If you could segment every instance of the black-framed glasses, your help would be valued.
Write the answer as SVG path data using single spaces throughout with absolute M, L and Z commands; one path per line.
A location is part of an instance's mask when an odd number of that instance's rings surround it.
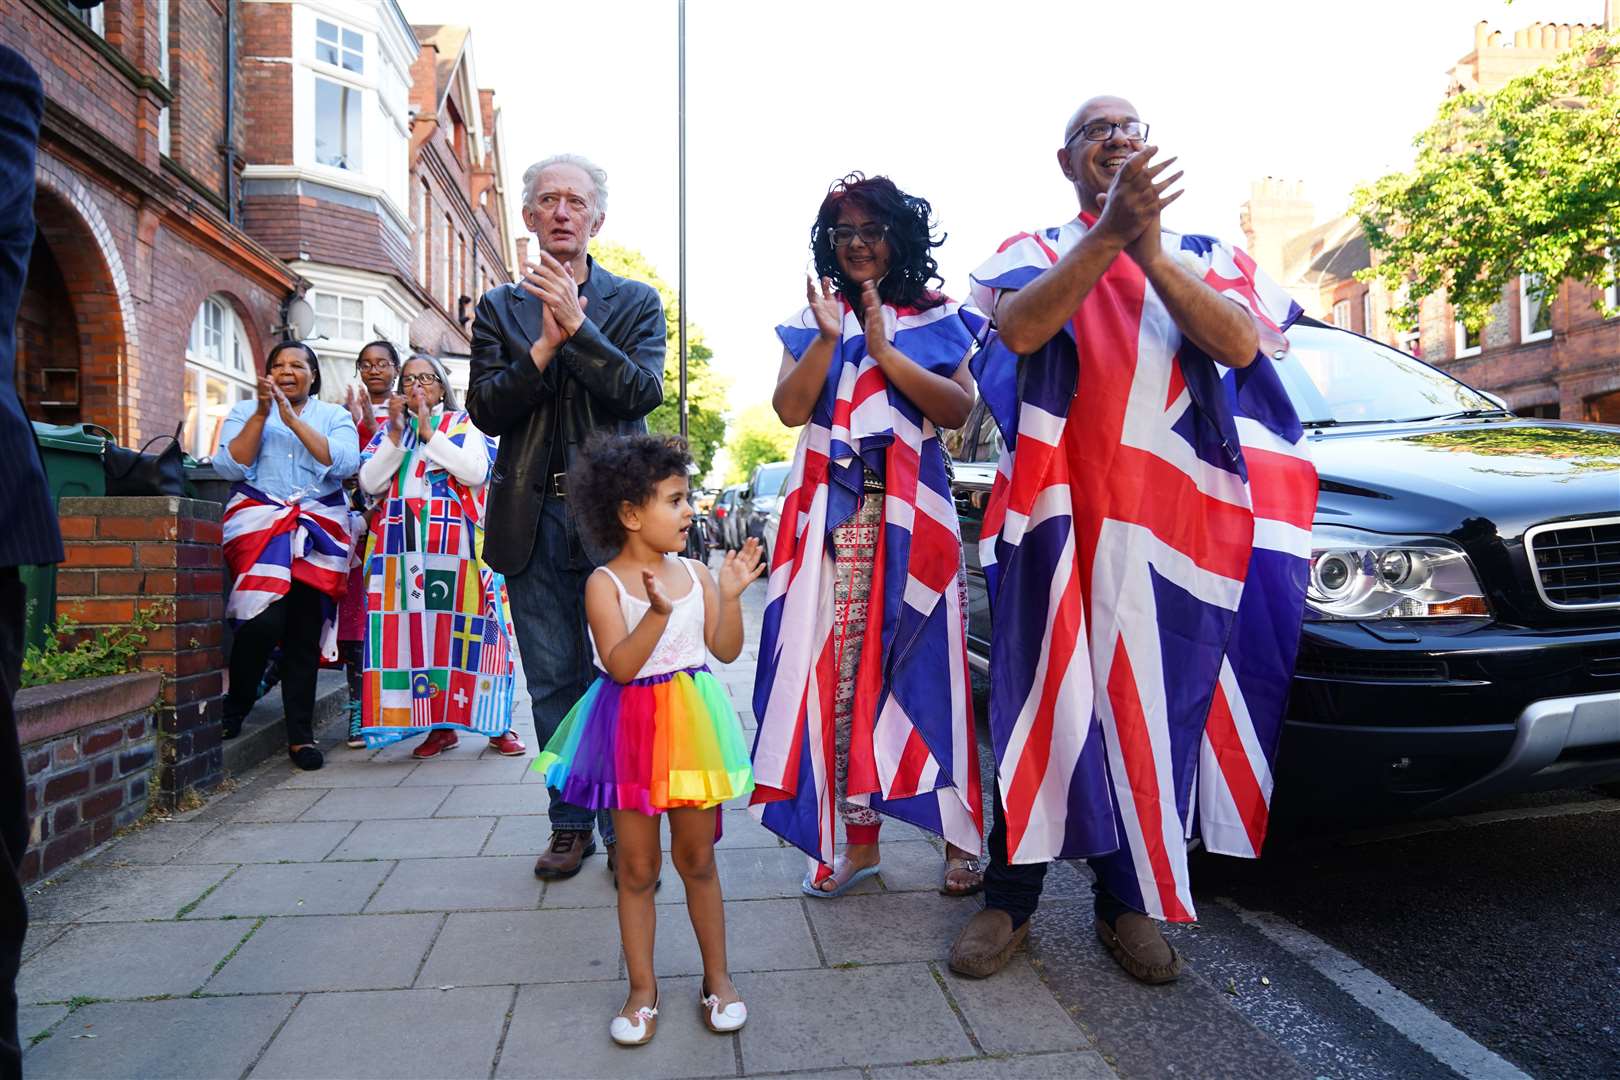
M 429 372 L 402 375 L 400 380 L 402 387 L 421 386 L 425 388 L 431 385 L 440 383 L 440 377 L 435 373 Z
M 879 223 L 869 223 L 858 227 L 843 225 L 833 227 L 829 232 L 829 238 L 834 248 L 848 247 L 857 237 L 868 247 L 874 247 L 885 239 L 890 226 Z
M 1070 137 L 1065 147 L 1072 146 L 1076 139 L 1083 139 L 1089 142 L 1105 142 L 1109 140 L 1116 129 L 1127 139 L 1136 142 L 1146 141 L 1150 125 L 1137 120 L 1118 122 L 1099 120 L 1081 125 Z
M 358 370 L 365 372 L 378 372 L 392 370 L 395 366 L 392 360 L 384 359 L 367 359 L 357 361 L 356 366 Z

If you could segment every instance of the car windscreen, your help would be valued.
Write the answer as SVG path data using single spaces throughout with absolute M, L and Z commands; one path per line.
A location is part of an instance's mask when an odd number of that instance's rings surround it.
M 790 470 L 790 463 L 783 462 L 760 467 L 754 487 L 754 498 L 778 496 Z
M 1501 411 L 1494 402 L 1447 375 L 1399 351 L 1351 333 L 1326 327 L 1297 325 L 1288 331 L 1289 352 L 1275 365 L 1302 421 L 1307 424 L 1406 421 Z

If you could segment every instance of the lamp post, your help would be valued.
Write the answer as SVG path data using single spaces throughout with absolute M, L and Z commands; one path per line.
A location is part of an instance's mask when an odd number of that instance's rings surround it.
M 678 254 L 678 302 L 679 430 L 683 441 L 688 435 L 687 350 L 687 259 L 686 226 L 687 201 L 686 194 L 686 52 L 685 45 L 686 1 L 678 0 Z

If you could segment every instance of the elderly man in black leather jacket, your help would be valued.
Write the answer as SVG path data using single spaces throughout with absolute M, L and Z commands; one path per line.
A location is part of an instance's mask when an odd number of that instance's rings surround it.
M 479 428 L 500 440 L 488 491 L 484 560 L 506 576 L 517 639 L 532 701 L 537 736 L 543 745 L 593 678 L 583 601 L 584 582 L 595 564 L 612 553 L 591 553 L 584 548 L 567 506 L 566 473 L 577 449 L 593 431 L 645 432 L 645 416 L 662 402 L 666 331 L 661 301 L 652 286 L 612 275 L 588 256 L 588 244 L 603 223 L 607 175 L 598 167 L 575 155 L 560 155 L 532 165 L 524 174 L 524 223 L 538 238 L 540 254 L 516 284 L 498 286 L 480 298 L 473 326 L 468 411 Z M 534 870 L 539 877 L 556 879 L 577 874 L 582 859 L 593 852 L 593 811 L 564 803 L 554 789 L 549 810 L 553 833 Z M 613 869 L 612 816 L 603 810 L 598 824 Z

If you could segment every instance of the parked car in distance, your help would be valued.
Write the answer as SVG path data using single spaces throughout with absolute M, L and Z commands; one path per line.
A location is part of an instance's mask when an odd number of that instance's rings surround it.
M 738 547 L 749 537 L 761 540 L 769 552 L 769 544 L 765 534 L 766 519 L 779 505 L 782 490 L 791 469 L 791 462 L 779 461 L 757 465 L 738 499 L 739 532 Z
M 1482 797 L 1620 782 L 1620 427 L 1521 418 L 1444 372 L 1382 344 L 1309 319 L 1289 330 L 1290 352 L 1277 366 L 1308 435 L 1319 478 L 1306 616 L 1275 773 L 1275 815 L 1292 823 L 1402 817 L 1446 812 Z M 976 542 L 1001 447 L 999 433 L 981 400 L 961 433 L 953 487 L 967 550 L 970 660 L 982 670 L 989 656 L 991 625 Z
M 733 485 L 723 489 L 716 498 L 710 512 L 711 519 L 715 528 L 717 545 L 724 550 L 736 550 L 741 544 L 736 535 L 738 521 L 737 504 L 738 497 L 743 489 L 743 485 Z

